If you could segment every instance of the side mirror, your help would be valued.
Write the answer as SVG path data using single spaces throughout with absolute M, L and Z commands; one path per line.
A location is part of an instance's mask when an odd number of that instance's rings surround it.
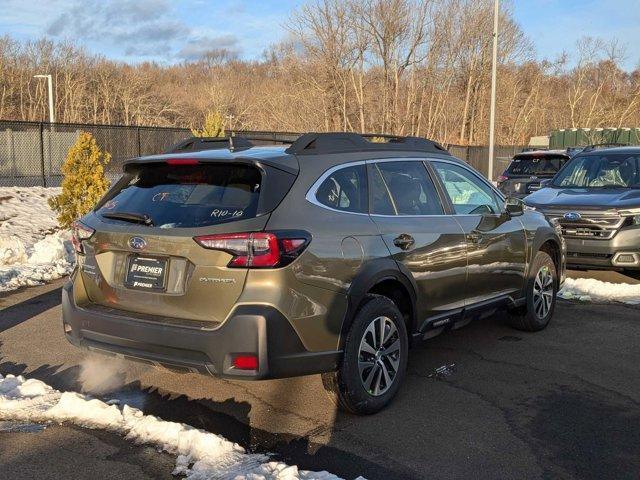
M 553 179 L 544 179 L 540 181 L 540 189 L 548 187 L 552 180 Z
M 508 197 L 505 202 L 505 210 L 512 216 L 518 216 L 523 215 L 524 211 L 524 202 L 518 198 L 512 197 Z

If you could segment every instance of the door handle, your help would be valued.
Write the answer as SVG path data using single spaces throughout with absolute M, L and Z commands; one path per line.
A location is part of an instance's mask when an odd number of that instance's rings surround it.
M 411 235 L 403 233 L 397 237 L 393 240 L 394 245 L 403 250 L 406 250 L 410 248 L 415 244 L 415 240 Z
M 481 242 L 483 238 L 483 237 L 482 233 L 477 230 L 471 230 L 466 236 L 467 240 L 471 242 L 476 244 Z

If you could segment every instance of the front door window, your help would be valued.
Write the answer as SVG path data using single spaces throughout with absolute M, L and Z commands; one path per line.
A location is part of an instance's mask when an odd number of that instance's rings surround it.
M 446 163 L 434 162 L 435 169 L 439 175 L 450 198 L 456 214 L 480 214 L 491 213 L 495 214 L 500 213 L 501 210 L 497 202 L 496 197 L 489 185 L 482 181 L 475 175 L 465 168 L 454 164 Z

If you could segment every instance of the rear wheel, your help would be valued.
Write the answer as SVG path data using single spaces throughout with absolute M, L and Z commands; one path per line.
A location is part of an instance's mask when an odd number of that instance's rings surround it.
M 340 408 L 349 412 L 362 415 L 376 413 L 390 403 L 397 392 L 404 377 L 407 363 L 408 343 L 406 327 L 401 313 L 395 304 L 386 297 L 372 294 L 358 312 L 345 340 L 344 357 L 337 372 L 323 374 L 323 384 L 330 395 Z
M 526 303 L 523 307 L 510 311 L 511 323 L 514 328 L 525 331 L 538 331 L 544 329 L 548 324 L 553 314 L 555 307 L 558 282 L 555 264 L 547 252 L 538 251 L 533 261 L 526 287 Z

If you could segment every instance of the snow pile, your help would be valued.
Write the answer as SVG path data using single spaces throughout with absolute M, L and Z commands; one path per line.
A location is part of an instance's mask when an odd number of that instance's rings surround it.
M 69 232 L 59 230 L 55 214 L 47 204 L 47 199 L 60 193 L 60 188 L 27 187 L 0 187 L 0 292 L 16 289 L 23 286 L 36 285 L 59 278 L 70 273 L 75 260 Z
M 562 288 L 558 294 L 559 297 L 565 299 L 574 299 L 582 301 L 613 301 L 636 305 L 640 305 L 640 285 L 636 285 L 621 283 L 611 283 L 589 278 L 581 278 L 575 279 L 571 278 L 567 278 Z
M 174 474 L 184 475 L 193 480 L 216 478 L 227 478 L 237 480 L 340 480 L 338 477 L 325 471 L 319 472 L 304 471 L 280 462 L 270 461 L 266 455 L 248 453 L 240 446 L 218 435 L 198 429 L 185 424 L 165 421 L 128 406 L 113 405 L 75 392 L 60 392 L 38 380 L 10 375 L 0 376 L 0 420 L 40 422 L 68 422 L 85 427 L 104 429 L 118 433 L 138 444 L 151 444 L 177 456 Z

